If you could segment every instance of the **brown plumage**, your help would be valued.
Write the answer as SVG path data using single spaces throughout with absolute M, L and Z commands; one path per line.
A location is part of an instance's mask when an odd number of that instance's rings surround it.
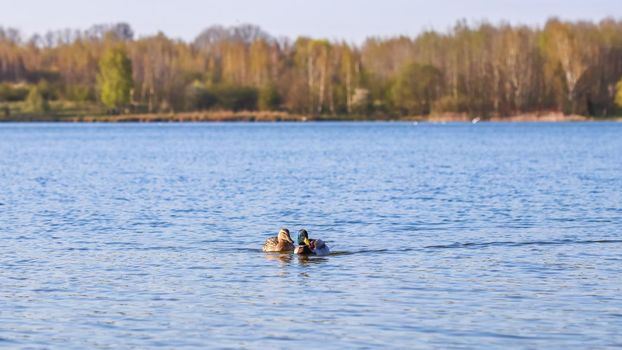
M 265 242 L 263 246 L 263 252 L 277 252 L 292 251 L 294 248 L 294 243 L 290 236 L 289 230 L 285 228 L 281 228 L 277 236 L 275 237 L 268 238 Z

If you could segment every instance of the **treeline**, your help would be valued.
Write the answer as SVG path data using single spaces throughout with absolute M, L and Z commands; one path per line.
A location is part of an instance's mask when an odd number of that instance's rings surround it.
M 567 22 L 552 18 L 542 28 L 482 23 L 474 26 L 460 21 L 449 32 L 428 31 L 416 37 L 370 38 L 360 46 L 341 41 L 320 40 L 303 37 L 292 40 L 273 37 L 256 26 L 246 25 L 228 28 L 217 26 L 206 29 L 191 43 L 169 38 L 162 34 L 137 39 L 128 24 L 100 25 L 84 31 L 63 30 L 35 36 L 26 40 L 17 30 L 0 28 L 0 109 L 4 105 L 4 114 L 15 113 L 11 106 L 21 103 L 21 111 L 43 113 L 65 106 L 83 105 L 104 106 L 108 111 L 142 113 L 208 110 L 274 110 L 311 115 L 372 115 L 394 116 L 456 113 L 482 117 L 503 116 L 550 111 L 596 116 L 619 114 L 622 103 L 622 21 L 607 19 L 600 22 Z

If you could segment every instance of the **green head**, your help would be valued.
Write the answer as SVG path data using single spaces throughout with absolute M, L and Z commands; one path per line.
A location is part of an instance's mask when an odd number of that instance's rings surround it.
M 300 229 L 299 232 L 297 240 L 298 245 L 310 245 L 310 244 L 307 231 L 304 229 Z

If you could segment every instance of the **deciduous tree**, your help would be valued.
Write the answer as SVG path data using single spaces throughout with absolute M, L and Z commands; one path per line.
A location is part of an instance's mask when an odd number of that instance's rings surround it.
M 99 61 L 99 74 L 97 79 L 101 101 L 108 107 L 117 109 L 129 103 L 130 99 L 130 93 L 133 84 L 132 79 L 132 65 L 125 49 L 119 45 L 108 49 Z

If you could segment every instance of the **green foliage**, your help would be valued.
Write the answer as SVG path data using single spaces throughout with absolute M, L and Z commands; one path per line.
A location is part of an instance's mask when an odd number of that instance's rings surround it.
M 226 110 L 238 111 L 241 110 L 257 110 L 257 102 L 258 94 L 257 89 L 250 87 L 227 85 L 218 85 L 209 89 L 216 98 L 216 107 Z
M 132 65 L 124 48 L 120 46 L 116 46 L 107 50 L 99 61 L 99 73 L 97 80 L 101 102 L 108 107 L 117 109 L 129 103 L 131 90 L 133 85 L 132 76 Z
M 407 114 L 426 115 L 430 113 L 432 103 L 438 96 L 442 81 L 442 74 L 438 69 L 430 65 L 423 65 L 414 63 L 406 66 L 400 72 L 391 89 L 390 94 L 391 99 L 395 107 L 403 113 Z
M 265 85 L 259 90 L 258 103 L 258 108 L 263 111 L 274 110 L 278 109 L 281 102 L 281 98 L 275 85 L 270 83 Z
M 201 83 L 195 81 L 188 89 L 187 95 L 188 95 L 187 107 L 186 108 L 190 110 L 207 110 L 215 106 L 218 102 L 217 96 Z
M 38 113 L 44 113 L 49 111 L 50 109 L 48 101 L 43 94 L 42 89 L 38 86 L 32 86 L 29 91 L 28 95 L 25 102 L 25 108 L 27 112 Z
M 10 108 L 8 105 L 0 104 L 0 118 L 6 118 L 10 117 L 11 111 L 10 112 Z
M 64 98 L 69 101 L 79 102 L 94 101 L 94 95 L 92 90 L 89 86 L 85 85 L 70 85 L 65 88 Z
M 188 97 L 186 109 L 195 110 L 203 110 L 216 109 L 237 111 L 242 110 L 256 110 L 258 101 L 258 90 L 251 87 L 243 87 L 232 85 L 205 85 L 195 81 L 187 90 Z
M 6 83 L 2 83 L 0 86 L 0 102 L 9 102 L 24 101 L 29 93 L 29 89 L 25 86 L 21 85 L 22 86 L 16 86 Z
M 614 101 L 618 108 L 622 109 L 622 79 L 620 79 L 616 85 L 616 92 Z

